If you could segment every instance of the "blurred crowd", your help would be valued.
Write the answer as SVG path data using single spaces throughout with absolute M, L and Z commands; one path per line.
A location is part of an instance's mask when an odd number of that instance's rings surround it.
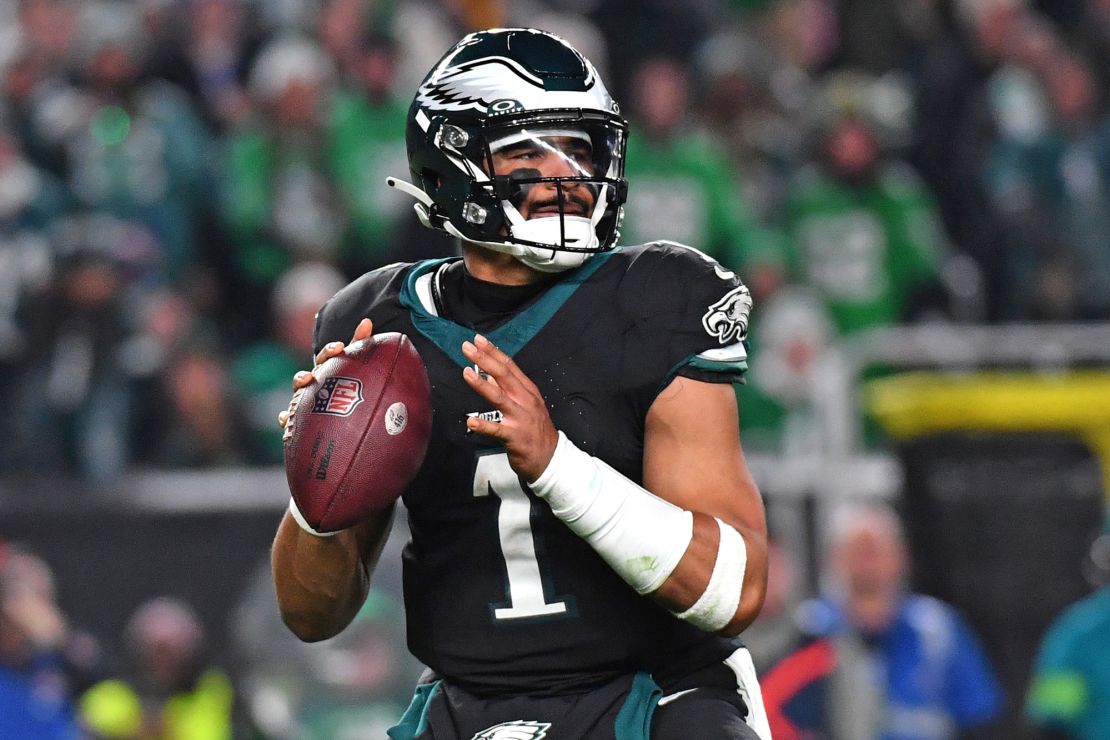
M 14 740 L 380 740 L 403 713 L 422 666 L 406 652 L 398 567 L 378 580 L 360 612 L 339 637 L 312 645 L 300 642 L 281 621 L 267 561 L 255 571 L 222 625 L 206 624 L 189 600 L 172 594 L 146 595 L 125 608 L 126 620 L 118 635 L 99 625 L 76 624 L 65 608 L 66 594 L 59 594 L 53 570 L 44 558 L 24 544 L 0 539 L 0 739 Z M 400 557 L 400 538 L 394 537 L 385 554 L 396 566 Z M 220 651 L 212 633 L 222 629 L 233 639 Z
M 743 403 L 747 445 L 778 451 L 791 439 L 792 412 L 806 401 L 809 374 L 821 351 L 840 337 L 910 321 L 1084 321 L 1110 318 L 1110 129 L 1103 76 L 1110 67 L 1110 3 L 1105 0 L 696 0 L 280 0 L 20 0 L 0 5 L 0 385 L 18 407 L 0 423 L 0 466 L 9 471 L 62 468 L 93 483 L 110 481 L 133 465 L 180 467 L 278 463 L 282 456 L 275 414 L 288 402 L 290 376 L 309 362 L 313 312 L 345 281 L 381 264 L 453 253 L 455 244 L 417 224 L 407 203 L 383 183 L 386 175 L 408 176 L 402 135 L 407 106 L 423 72 L 463 33 L 481 27 L 530 24 L 562 34 L 597 63 L 633 124 L 626 167 L 631 186 L 621 243 L 664 238 L 694 245 L 742 273 L 759 306 L 752 374 Z
M 70 623 L 59 603 L 52 570 L 40 556 L 20 545 L 0 541 L 0 737 L 12 740 L 93 740 L 155 738 L 231 740 L 236 716 L 235 690 L 223 670 L 208 662 L 204 628 L 190 605 L 171 597 L 153 597 L 137 607 L 127 623 L 123 656 L 108 655 L 95 636 Z
M 422 667 L 405 649 L 399 565 L 403 536 L 395 532 L 382 556 L 388 563 L 353 623 L 335 638 L 311 645 L 300 642 L 282 623 L 266 561 L 254 569 L 234 607 L 221 616 L 232 643 L 218 651 L 208 626 L 185 598 L 147 594 L 131 607 L 120 635 L 110 637 L 101 625 L 77 625 L 66 612 L 49 563 L 22 543 L 0 540 L 0 739 L 25 740 L 378 740 L 403 713 Z M 1092 539 L 1081 567 L 1092 591 L 1060 612 L 1039 638 L 1028 677 L 1008 693 L 979 635 L 956 607 L 911 589 L 912 560 L 902 517 L 884 503 L 849 501 L 834 511 L 821 557 L 821 586 L 806 598 L 787 550 L 773 552 L 771 589 L 760 617 L 745 634 L 760 673 L 763 696 L 775 740 L 950 740 L 972 738 L 1018 740 L 1106 740 L 1110 726 L 1110 515 Z

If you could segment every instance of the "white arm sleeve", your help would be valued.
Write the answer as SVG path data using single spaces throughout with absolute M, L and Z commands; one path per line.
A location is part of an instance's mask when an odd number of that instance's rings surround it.
M 693 514 L 654 495 L 605 463 L 579 449 L 560 431 L 556 450 L 547 468 L 529 488 L 548 503 L 556 516 L 594 548 L 616 573 L 641 594 L 648 594 L 659 588 L 681 560 L 693 536 Z M 730 622 L 739 602 L 746 560 L 746 549 L 743 539 L 735 529 L 718 519 L 721 536 L 715 567 L 706 591 L 691 608 L 676 615 L 708 631 L 719 630 Z
M 657 590 L 678 564 L 692 537 L 692 514 L 650 493 L 602 461 L 579 449 L 560 431 L 559 441 L 550 463 L 538 480 L 530 484 L 531 489 L 550 505 L 554 514 L 595 549 L 617 573 L 641 595 Z

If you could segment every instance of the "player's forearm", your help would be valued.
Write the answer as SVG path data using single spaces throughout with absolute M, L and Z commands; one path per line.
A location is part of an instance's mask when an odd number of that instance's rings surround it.
M 308 642 L 323 640 L 336 635 L 349 624 L 365 600 L 368 591 L 370 573 L 384 544 L 391 516 L 383 514 L 381 521 L 373 521 L 338 533 L 330 537 L 319 537 L 305 532 L 287 511 L 279 527 L 272 551 L 272 569 L 281 615 L 288 628 L 301 639 Z
M 763 531 L 736 525 L 730 525 L 743 544 L 737 543 L 735 535 L 727 535 L 722 540 L 723 529 L 715 518 L 702 512 L 693 512 L 693 533 L 689 544 L 682 558 L 660 587 L 650 595 L 669 610 L 679 614 L 688 612 L 709 592 L 714 573 L 720 569 L 721 578 L 730 571 L 718 565 L 718 561 L 729 553 L 722 553 L 721 548 L 743 548 L 745 561 L 738 602 L 731 619 L 719 632 L 726 635 L 737 635 L 754 620 L 761 609 L 766 592 L 767 568 L 766 535 Z M 723 584 L 715 584 L 716 591 L 728 593 L 729 589 L 722 589 Z
M 530 486 L 568 527 L 591 545 L 614 570 L 639 593 L 653 597 L 678 616 L 706 631 L 735 634 L 752 621 L 762 604 L 766 579 L 766 539 L 757 532 L 742 533 L 733 525 L 709 514 L 687 511 L 652 494 L 600 460 L 584 453 L 562 435 L 547 470 Z

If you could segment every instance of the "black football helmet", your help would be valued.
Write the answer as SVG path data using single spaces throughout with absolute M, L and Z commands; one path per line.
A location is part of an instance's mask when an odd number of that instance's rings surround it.
M 617 238 L 627 189 L 624 171 L 627 125 L 591 63 L 561 38 L 540 30 L 518 28 L 481 31 L 467 36 L 446 53 L 422 82 L 409 111 L 406 138 L 412 184 L 391 177 L 389 182 L 419 200 L 415 207 L 421 222 L 465 240 L 513 255 L 537 271 L 555 272 L 579 266 L 593 253 L 611 249 Z M 566 173 L 553 178 L 525 165 L 507 174 L 493 174 L 493 153 L 510 146 L 529 146 L 558 154 L 567 161 Z M 530 187 L 547 183 L 554 199 L 539 217 L 526 219 L 518 209 Z M 594 202 L 571 204 L 568 191 L 584 187 Z M 556 149 L 552 141 L 576 144 L 573 158 Z

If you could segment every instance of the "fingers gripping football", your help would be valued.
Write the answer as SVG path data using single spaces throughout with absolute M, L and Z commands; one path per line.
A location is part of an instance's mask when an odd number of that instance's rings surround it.
M 467 418 L 467 426 L 470 431 L 496 438 L 504 444 L 511 467 L 528 480 L 536 480 L 547 467 L 558 441 L 558 433 L 552 421 L 544 399 L 537 386 L 510 357 L 481 335 L 476 335 L 474 342 L 463 342 L 462 352 L 481 372 L 469 367 L 463 370 L 464 381 L 484 399 L 501 412 L 503 420 L 496 422 L 476 416 Z
M 304 388 L 311 384 L 314 379 L 313 372 L 302 370 L 294 374 L 292 386 L 294 392 L 287 409 L 279 412 L 278 418 L 279 424 L 284 430 L 287 426 L 289 419 L 294 415 Z M 344 350 L 346 345 L 342 342 L 332 342 L 325 345 L 314 358 L 314 370 L 330 358 L 340 355 Z M 368 338 L 373 334 L 373 322 L 368 318 L 363 318 L 353 333 L 351 343 Z
M 391 331 L 355 340 L 337 355 L 328 358 L 312 372 L 313 382 L 297 390 L 304 396 L 285 426 L 284 450 L 287 478 L 295 506 L 290 506 L 294 517 L 311 534 L 326 534 L 362 523 L 389 509 L 419 472 L 429 443 L 432 421 L 430 389 L 425 367 L 414 345 L 406 335 Z

